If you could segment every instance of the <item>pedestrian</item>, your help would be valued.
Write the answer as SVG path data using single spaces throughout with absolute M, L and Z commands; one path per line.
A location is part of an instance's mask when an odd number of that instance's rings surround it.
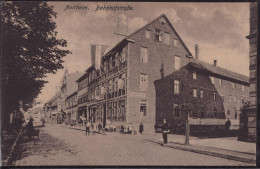
M 139 131 L 141 135 L 144 129 L 144 127 L 142 123 L 140 123 L 139 127 Z
M 129 134 L 132 134 L 133 128 L 133 126 L 131 122 L 129 125 Z
M 98 128 L 99 134 L 102 129 L 102 124 L 99 123 L 98 126 Z
M 90 130 L 91 124 L 88 120 L 87 122 L 86 127 L 86 135 L 88 136 L 90 134 Z
M 228 119 L 230 118 L 228 118 L 225 124 L 226 131 L 226 135 L 228 135 L 231 124 L 230 120 Z
M 33 135 L 34 131 L 33 121 L 33 117 L 32 119 L 31 117 L 27 125 L 27 131 L 29 139 L 31 139 Z
M 164 120 L 163 118 L 163 124 L 162 129 L 164 144 L 166 144 L 168 143 L 167 136 L 168 131 L 169 133 L 168 125 L 165 118 Z

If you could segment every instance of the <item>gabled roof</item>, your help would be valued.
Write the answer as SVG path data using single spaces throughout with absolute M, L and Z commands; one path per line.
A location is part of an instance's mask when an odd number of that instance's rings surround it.
M 209 63 L 202 61 L 198 59 L 193 58 L 192 60 L 191 58 L 190 64 L 191 64 L 196 67 L 200 69 L 207 70 L 214 74 L 215 74 L 226 77 L 232 79 L 240 81 L 245 83 L 249 83 L 249 77 L 245 76 L 229 70 L 216 66 L 213 65 Z
M 143 29 L 150 25 L 158 20 L 163 17 L 167 22 L 174 32 L 185 48 L 191 56 L 192 56 L 191 52 L 189 50 L 179 35 L 169 20 L 165 14 L 163 14 L 161 15 L 155 19 L 144 26 L 140 28 L 128 36 L 130 38 L 135 34 L 142 30 Z

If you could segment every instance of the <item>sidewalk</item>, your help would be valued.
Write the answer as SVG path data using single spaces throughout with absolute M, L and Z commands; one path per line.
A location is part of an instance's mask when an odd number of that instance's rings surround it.
M 164 145 L 166 147 L 178 149 L 207 155 L 224 158 L 231 160 L 239 161 L 248 163 L 252 164 L 256 164 L 256 144 L 252 143 L 237 141 L 235 137 L 221 138 L 211 138 L 201 139 L 197 137 L 190 137 L 190 145 L 184 145 L 185 139 L 185 135 L 168 134 L 168 144 Z M 143 135 L 122 135 L 118 133 L 109 133 L 107 134 L 120 137 L 124 137 L 128 139 L 133 139 L 141 141 L 146 141 L 160 145 L 163 145 L 162 133 L 158 133 Z
M 163 145 L 162 133 L 144 134 L 130 135 L 128 134 L 124 135 L 117 132 L 106 132 L 105 135 L 109 135 L 139 141 L 144 141 L 159 145 L 162 145 L 166 147 L 173 148 L 186 151 L 208 155 L 218 157 L 225 158 L 231 160 L 244 162 L 252 164 L 256 164 L 256 144 L 252 143 L 237 141 L 237 137 L 217 138 L 205 138 L 201 139 L 201 138 L 189 136 L 189 141 L 190 145 L 184 145 L 185 139 L 185 135 L 168 134 L 168 144 Z M 67 127 L 73 129 L 85 131 L 85 126 L 72 126 L 58 125 L 62 127 Z

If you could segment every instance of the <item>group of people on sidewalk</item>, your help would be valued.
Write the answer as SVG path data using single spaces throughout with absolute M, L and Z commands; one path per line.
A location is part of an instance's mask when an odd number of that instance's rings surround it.
M 93 123 L 88 120 L 87 120 L 85 124 L 86 129 L 85 132 L 86 132 L 86 136 L 89 136 L 91 132 L 94 135 L 96 132 L 103 133 L 106 131 L 107 132 L 115 132 L 116 130 L 116 126 L 115 126 L 111 123 L 108 121 L 106 126 L 103 128 L 101 123 L 97 124 Z M 123 134 L 132 134 L 136 135 L 137 133 L 137 132 L 132 123 L 130 123 L 127 125 L 121 126 L 119 130 L 120 133 Z M 140 123 L 139 128 L 139 133 L 142 134 L 144 130 L 144 127 L 142 123 Z

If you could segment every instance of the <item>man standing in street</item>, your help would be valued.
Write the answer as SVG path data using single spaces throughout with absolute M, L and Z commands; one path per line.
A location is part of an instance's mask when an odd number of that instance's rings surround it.
M 166 144 L 168 143 L 167 136 L 168 131 L 169 133 L 168 124 L 166 123 L 166 119 L 163 119 L 163 124 L 162 129 L 164 144 Z

